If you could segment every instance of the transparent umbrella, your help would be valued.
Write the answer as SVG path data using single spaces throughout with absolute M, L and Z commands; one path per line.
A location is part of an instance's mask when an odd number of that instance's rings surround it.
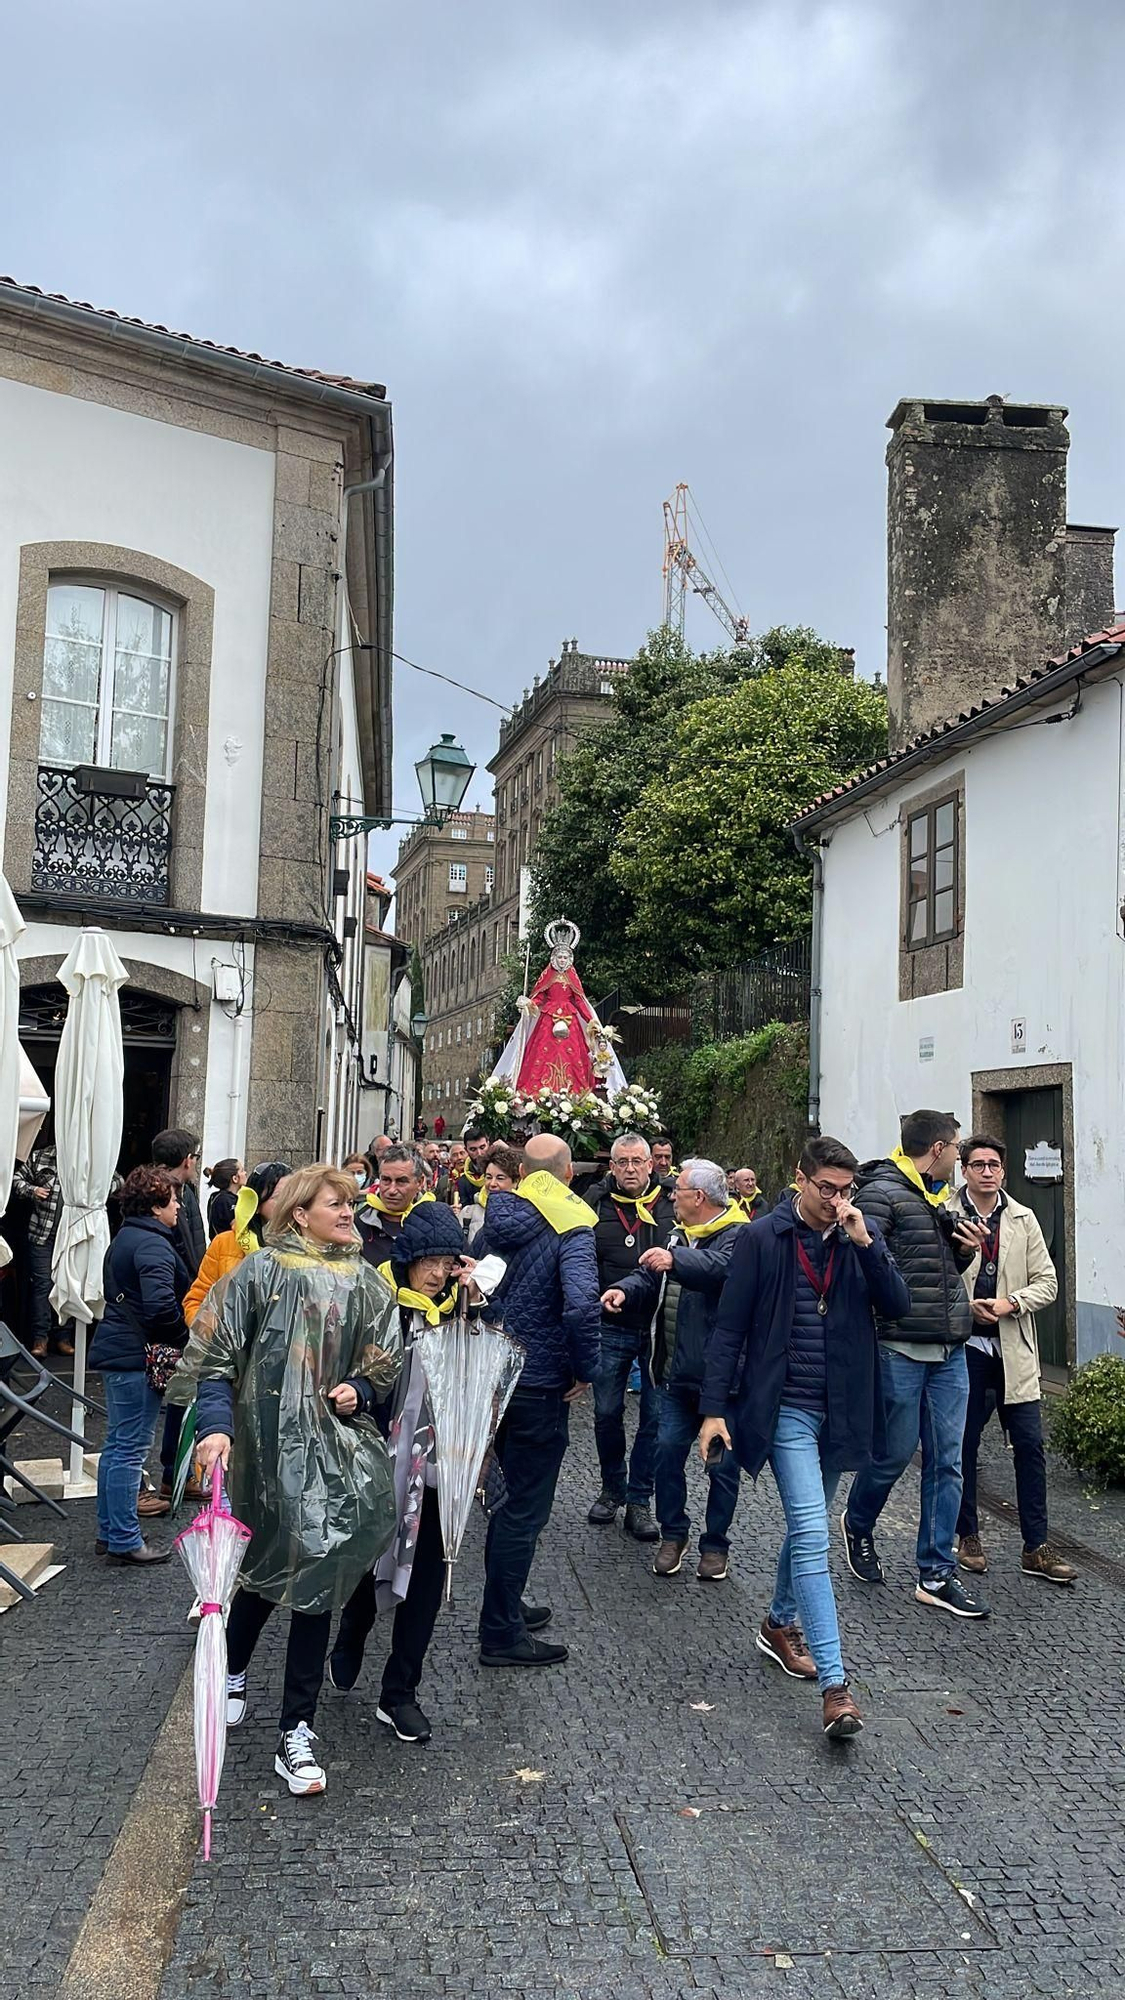
M 250 1530 L 233 1517 L 223 1489 L 222 1468 L 218 1463 L 213 1470 L 211 1502 L 175 1540 L 201 1604 L 194 1663 L 194 1731 L 199 1798 L 203 1813 L 203 1859 L 210 1860 L 212 1814 L 217 1798 L 226 1748 L 227 1656 L 225 1617 L 250 1537 Z
M 20 1132 L 22 1056 L 18 1038 L 20 983 L 16 944 L 25 927 L 6 878 L 0 874 L 0 1217 L 7 1211 Z M 0 1267 L 11 1261 L 10 1247 L 0 1237 Z
M 442 1326 L 424 1329 L 416 1338 L 434 1424 L 436 1477 L 446 1565 L 446 1602 L 452 1597 L 452 1575 L 478 1489 L 483 1462 L 514 1388 L 524 1360 L 524 1350 L 502 1328 L 459 1317 Z

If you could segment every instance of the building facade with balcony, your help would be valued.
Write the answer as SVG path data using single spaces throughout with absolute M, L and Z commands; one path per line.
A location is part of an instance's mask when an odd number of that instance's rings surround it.
M 8 750 L 0 774 L 3 867 L 29 927 L 20 941 L 23 1043 L 49 1082 L 63 1013 L 57 971 L 80 923 L 104 926 L 130 974 L 121 998 L 126 1055 L 124 1165 L 146 1157 L 151 1133 L 170 1122 L 202 1132 L 205 1157 L 337 1157 L 361 1135 L 365 838 L 337 833 L 336 817 L 390 812 L 391 420 L 383 387 L 284 366 L 0 281 L 0 725 Z

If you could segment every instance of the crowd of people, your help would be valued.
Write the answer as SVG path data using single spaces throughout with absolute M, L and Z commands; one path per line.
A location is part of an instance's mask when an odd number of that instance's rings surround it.
M 553 1609 L 526 1596 L 536 1549 L 550 1518 L 573 1406 L 590 1388 L 600 1481 L 587 1520 L 651 1547 L 651 1574 L 665 1582 L 680 1574 L 693 1533 L 686 1468 L 696 1448 L 707 1472 L 695 1576 L 708 1585 L 727 1580 L 742 1477 L 772 1471 L 786 1523 L 771 1599 L 754 1634 L 757 1649 L 789 1676 L 818 1684 L 824 1733 L 845 1740 L 863 1727 L 844 1660 L 828 1550 L 838 1481 L 854 1474 L 838 1527 L 847 1568 L 864 1585 L 886 1584 L 875 1534 L 884 1506 L 916 1451 L 922 1454 L 915 1599 L 966 1621 L 990 1615 L 977 1581 L 989 1568 L 977 1512 L 977 1458 L 984 1425 L 997 1412 L 1013 1451 L 1025 1576 L 1070 1585 L 1077 1573 L 1050 1545 L 1034 1314 L 1056 1297 L 1056 1276 L 1035 1215 L 1005 1192 L 1005 1146 L 986 1132 L 961 1139 L 954 1116 L 923 1109 L 906 1117 L 894 1151 L 863 1166 L 839 1139 L 810 1138 L 786 1187 L 770 1201 L 752 1171 L 693 1157 L 674 1168 L 670 1143 L 627 1132 L 615 1140 L 604 1172 L 577 1191 L 567 1144 L 543 1132 L 518 1145 L 470 1131 L 463 1140 L 382 1138 L 338 1166 L 224 1161 L 210 1171 L 209 1243 L 196 1189 L 200 1141 L 188 1131 L 165 1131 L 118 1191 L 119 1223 L 106 1261 L 106 1306 L 88 1360 L 103 1376 L 108 1425 L 99 1465 L 96 1554 L 122 1568 L 166 1562 L 172 1548 L 146 1538 L 146 1517 L 170 1511 L 184 1414 L 192 1411 L 190 1497 L 201 1496 L 216 1462 L 227 1464 L 233 1506 L 253 1536 L 229 1620 L 228 1725 L 244 1720 L 254 1645 L 275 1607 L 291 1613 L 274 1767 L 296 1796 L 326 1788 L 314 1727 L 323 1678 L 342 1694 L 355 1687 L 379 1612 L 393 1615 L 376 1718 L 408 1743 L 432 1734 L 418 1694 L 441 1600 L 443 1565 L 435 1428 L 415 1342 L 421 1330 L 478 1311 L 506 1328 L 523 1351 L 522 1368 L 480 1474 L 487 1525 L 478 1630 L 481 1666 L 526 1669 L 565 1662 L 567 1644 L 547 1634 Z M 22 1169 L 31 1200 L 49 1180 L 42 1155 Z M 624 1415 L 633 1371 L 640 1373 L 637 1421 L 630 1446 Z M 163 1411 L 159 1486 L 144 1476 Z

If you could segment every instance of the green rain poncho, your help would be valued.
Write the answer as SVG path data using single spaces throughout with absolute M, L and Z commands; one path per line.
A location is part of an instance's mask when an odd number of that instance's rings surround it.
M 361 1376 L 384 1398 L 396 1381 L 402 1362 L 400 1319 L 394 1294 L 354 1247 L 312 1247 L 295 1231 L 256 1253 L 213 1287 L 197 1315 L 182 1362 L 169 1388 L 169 1401 L 189 1402 L 199 1382 L 224 1381 L 233 1384 L 235 1415 L 228 1484 L 232 1510 L 253 1532 L 240 1580 L 245 1587 L 273 1602 L 307 1614 L 341 1607 L 393 1537 L 397 1518 L 390 1456 L 375 1424 L 369 1417 L 338 1418 L 326 1396 L 348 1377 Z

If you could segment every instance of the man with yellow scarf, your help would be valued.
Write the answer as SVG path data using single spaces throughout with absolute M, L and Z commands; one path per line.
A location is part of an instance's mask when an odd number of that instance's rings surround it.
M 655 1500 L 662 1538 L 652 1568 L 657 1577 L 677 1575 L 690 1536 L 685 1467 L 701 1423 L 700 1398 L 708 1346 L 738 1229 L 747 1222 L 739 1205 L 728 1197 L 726 1174 L 714 1161 L 688 1158 L 681 1168 L 674 1195 L 677 1224 L 666 1246 L 645 1249 L 636 1271 L 602 1294 L 604 1311 L 615 1315 L 629 1302 L 644 1303 L 652 1313 L 652 1369 L 661 1391 L 655 1466 Z M 739 1470 L 729 1451 L 709 1470 L 709 1494 L 697 1570 L 700 1581 L 721 1581 L 727 1576 L 730 1528 L 738 1498 Z
M 484 1228 L 476 1246 L 478 1258 L 495 1253 L 505 1260 L 505 1275 L 492 1297 L 506 1330 L 526 1349 L 524 1365 L 495 1440 L 508 1491 L 507 1503 L 491 1517 L 486 1541 L 485 1586 L 480 1623 L 481 1663 L 488 1666 L 542 1666 L 566 1661 L 567 1647 L 538 1640 L 528 1629 L 522 1601 L 540 1534 L 550 1518 L 559 1471 L 569 1440 L 569 1405 L 588 1388 L 600 1361 L 600 1307 L 593 1211 L 568 1188 L 573 1170 L 569 1146 L 550 1134 L 537 1134 L 525 1146 L 517 1190 L 490 1192 Z
M 411 1144 L 395 1143 L 384 1150 L 380 1159 L 377 1183 L 367 1194 L 355 1217 L 365 1260 L 378 1269 L 390 1258 L 396 1240 L 406 1218 L 421 1202 L 432 1202 L 436 1199 L 428 1183 L 428 1171 L 420 1150 Z
M 921 1509 L 917 1543 L 917 1601 L 968 1620 L 989 1616 L 989 1606 L 958 1579 L 954 1540 L 962 1495 L 962 1445 L 968 1401 L 966 1349 L 974 1324 L 961 1274 L 978 1255 L 987 1230 L 947 1206 L 960 1128 L 954 1115 L 922 1108 L 901 1119 L 901 1143 L 888 1158 L 870 1162 L 859 1170 L 856 1201 L 865 1219 L 876 1222 L 910 1292 L 910 1311 L 893 1319 L 877 1313 L 885 1445 L 855 1477 L 841 1524 L 848 1566 L 857 1579 L 876 1586 L 885 1580 L 872 1533 L 890 1493 L 921 1445 Z

